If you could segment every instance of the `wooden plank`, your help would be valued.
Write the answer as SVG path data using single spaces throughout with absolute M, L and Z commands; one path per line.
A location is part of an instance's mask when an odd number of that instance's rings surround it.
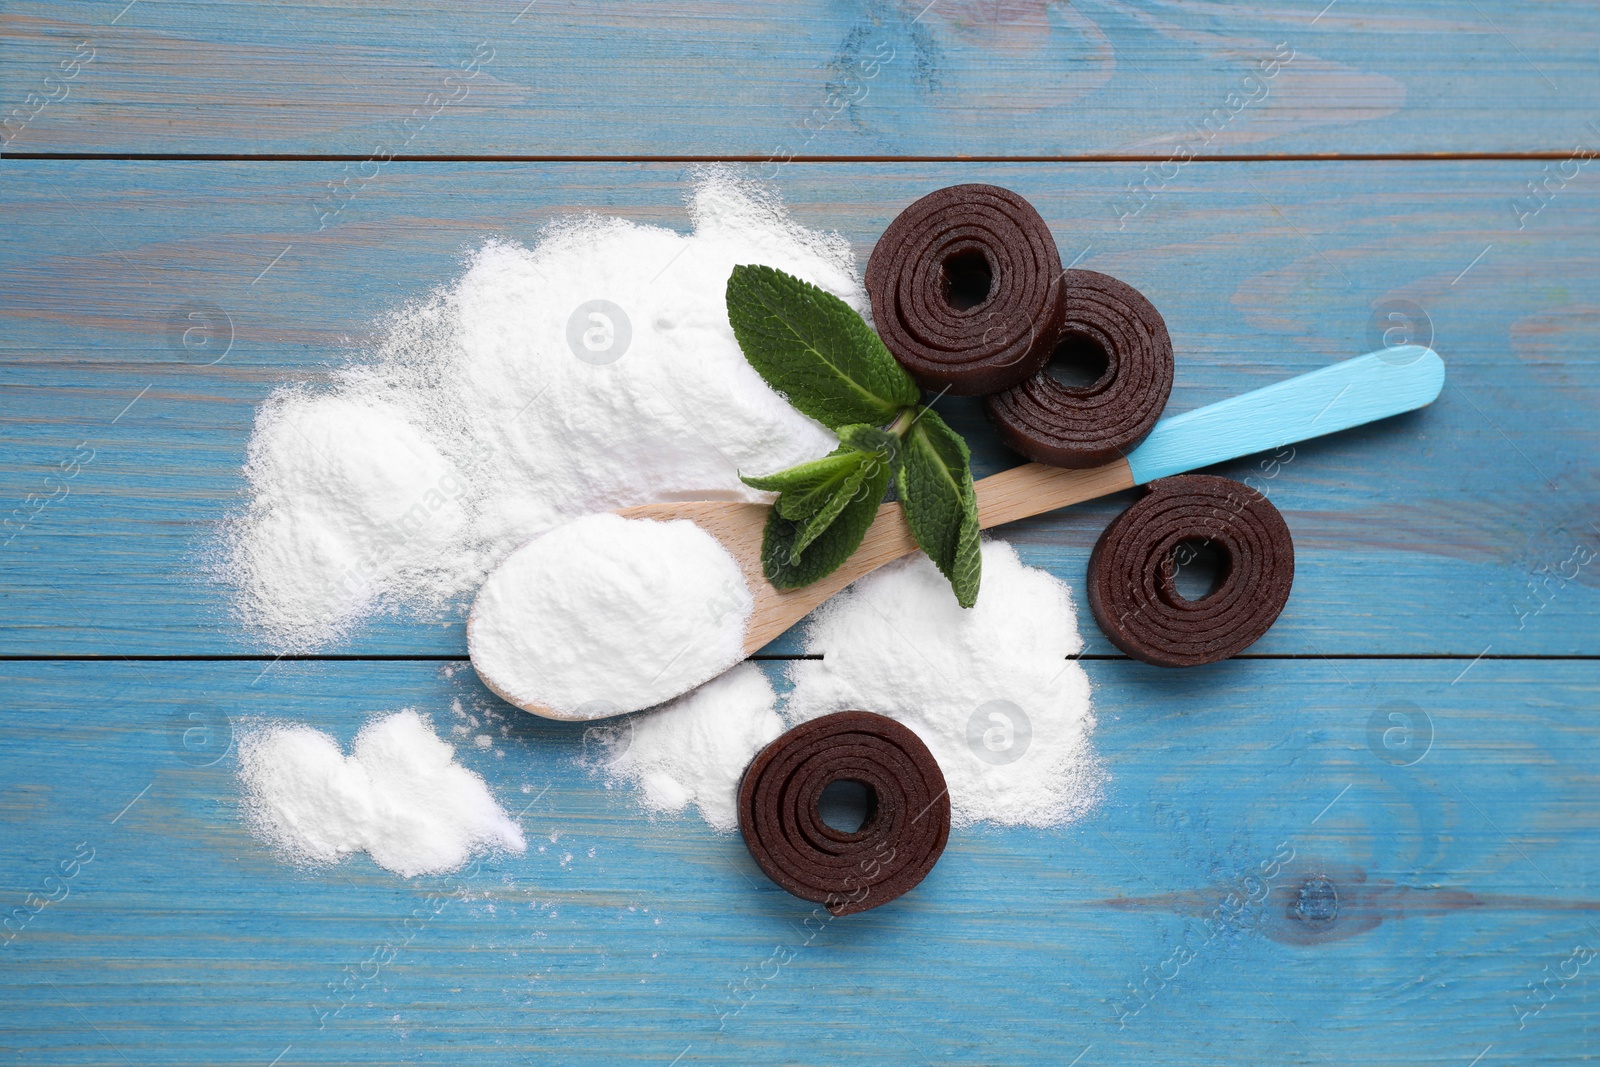
M 432 664 L 201 663 L 6 663 L 0 732 L 0 884 L 9 911 L 75 855 L 94 854 L 0 953 L 0 1047 L 25 1063 L 242 1065 L 375 1062 L 747 1063 L 1102 1063 L 1465 1064 L 1492 1045 L 1483 1062 L 1572 1063 L 1593 1052 L 1595 962 L 1574 962 L 1574 946 L 1600 950 L 1593 858 L 1600 843 L 1596 664 L 1482 662 L 1458 680 L 1459 663 L 1354 660 L 1335 663 L 1232 662 L 1203 677 L 1120 662 L 1090 662 L 1100 724 L 1093 738 L 1108 774 L 1104 800 L 1083 822 L 1057 831 L 959 830 L 933 876 L 900 902 L 850 919 L 804 925 L 811 909 L 763 880 L 736 837 L 714 835 L 694 817 L 648 818 L 575 765 L 584 726 L 535 720 L 493 703 L 467 670 Z M 496 706 L 512 715 L 489 751 L 463 744 L 460 755 L 522 819 L 535 848 L 467 875 L 398 880 L 361 859 L 324 871 L 285 867 L 241 828 L 227 727 L 260 715 L 309 722 L 348 742 L 368 714 L 409 705 L 450 723 L 452 699 L 480 717 Z M 197 714 L 216 731 L 180 741 Z
M 934 186 L 982 178 L 1019 189 L 1041 207 L 1069 260 L 1122 277 L 1149 294 L 1165 315 L 1179 354 L 1173 413 L 1362 352 L 1381 339 L 1385 308 L 1418 308 L 1450 369 L 1445 393 L 1431 409 L 1299 447 L 1286 465 L 1267 456 L 1221 468 L 1264 489 L 1290 519 L 1302 563 L 1286 616 L 1254 651 L 1271 654 L 1600 654 L 1595 522 L 1600 320 L 1600 203 L 1591 184 L 1573 184 L 1519 230 L 1507 203 L 1533 165 L 1526 162 L 1235 164 L 1196 168 L 1120 229 L 1104 206 L 1128 165 L 791 165 L 779 185 L 804 223 L 846 233 L 863 259 L 896 208 Z M 390 308 L 456 273 L 462 251 L 492 231 L 528 239 L 544 219 L 587 206 L 682 228 L 685 167 L 599 164 L 396 164 L 325 231 L 314 230 L 322 164 L 8 162 L 0 197 L 0 345 L 4 347 L 0 493 L 8 512 L 58 489 L 45 478 L 85 447 L 94 458 L 0 553 L 5 609 L 0 652 L 36 654 L 192 654 L 258 652 L 256 639 L 229 621 L 225 593 L 198 574 L 210 529 L 238 500 L 240 465 L 255 405 L 279 383 L 317 375 Z M 1005 527 L 1026 558 L 1080 586 L 1090 546 L 1125 496 Z M 460 625 L 399 620 L 374 624 L 337 652 L 460 654 Z M 168 322 L 183 308 L 201 308 L 233 342 L 220 364 L 171 340 Z M 973 443 L 980 475 L 1013 465 L 971 400 L 938 405 Z M 1108 652 L 1080 604 L 1080 625 Z
M 1181 145 L 1190 154 L 1567 152 L 1598 135 L 1585 127 L 1600 102 L 1593 71 L 1600 10 L 1583 0 L 1544 3 L 1531 11 L 1511 0 L 1426 0 L 1398 7 L 1362 0 L 1221 4 L 1207 2 L 1046 4 L 1016 0 L 814 0 L 799 4 L 706 2 L 670 7 L 644 2 L 291 4 L 127 3 L 123 0 L 28 0 L 8 5 L 0 26 L 0 93 L 8 152 L 301 154 L 370 156 L 868 156 L 1065 156 L 1131 154 L 1165 159 Z

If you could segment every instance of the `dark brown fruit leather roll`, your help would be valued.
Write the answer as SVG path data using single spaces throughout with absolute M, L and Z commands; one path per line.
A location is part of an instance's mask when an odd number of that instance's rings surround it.
M 1219 661 L 1238 654 L 1268 631 L 1288 600 L 1295 571 L 1291 533 L 1280 513 L 1263 495 L 1236 481 L 1211 475 L 1181 475 L 1151 482 L 1145 495 L 1107 526 L 1093 550 L 1088 567 L 1088 599 L 1097 623 L 1112 643 L 1129 656 L 1157 666 L 1186 667 Z M 1186 542 L 1206 542 L 1218 549 L 1222 558 L 1217 586 L 1208 596 L 1190 601 L 1179 594 L 1175 586 L 1174 552 Z
M 1063 272 L 1059 345 L 1098 348 L 1105 356 L 1106 368 L 1093 383 L 1080 387 L 1067 386 L 1052 376 L 1048 365 L 1023 383 L 986 398 L 985 408 L 1003 440 L 1016 451 L 1038 462 L 1069 468 L 1096 467 L 1124 455 L 1150 433 L 1164 408 L 1173 386 L 1174 351 L 1160 312 L 1136 289 L 1113 277 L 1084 269 Z
M 1061 263 L 1053 236 L 1038 212 L 1018 194 L 993 185 L 965 184 L 938 190 L 912 203 L 893 220 L 873 249 L 865 275 L 876 328 L 886 346 L 923 388 L 959 395 L 982 395 L 1010 387 L 1031 377 L 1045 364 L 1055 346 L 1060 298 Z
M 844 711 L 803 723 L 768 744 L 744 771 L 738 794 L 738 826 L 754 859 L 773 882 L 797 897 L 825 905 L 834 916 L 866 911 L 893 900 L 917 885 L 935 865 L 947 842 L 950 826 L 950 805 L 944 777 L 934 757 L 914 733 L 891 718 L 863 711 Z M 817 808 L 825 788 L 840 779 L 864 784 L 873 798 L 870 814 L 855 832 L 847 833 L 826 825 Z

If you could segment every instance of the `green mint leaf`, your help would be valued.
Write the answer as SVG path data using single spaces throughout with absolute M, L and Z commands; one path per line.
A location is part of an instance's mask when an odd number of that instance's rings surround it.
M 764 536 L 762 558 L 764 575 L 776 589 L 791 589 L 808 585 L 832 573 L 856 550 L 873 521 L 888 486 L 891 474 L 888 464 L 862 464 L 865 475 L 857 492 L 848 499 L 835 518 L 793 559 L 792 547 L 799 533 L 800 525 L 783 517 L 777 508 L 770 509 Z
M 954 564 L 947 574 L 960 607 L 969 608 L 974 606 L 979 593 L 982 566 L 980 528 L 975 497 L 969 497 L 964 507 L 964 514 Z
M 861 467 L 869 458 L 860 453 L 841 449 L 840 465 L 835 476 L 826 481 L 802 489 L 782 492 L 775 506 L 785 518 L 798 521 L 807 519 L 829 507 L 830 503 L 839 493 L 847 490 L 852 493 L 859 487 Z
M 790 549 L 790 564 L 798 564 L 804 551 L 829 527 L 862 490 L 864 483 L 876 468 L 866 461 L 870 458 L 857 453 L 861 460 L 856 469 L 832 494 L 823 504 L 799 522 Z M 785 518 L 796 518 L 786 514 Z
M 739 475 L 745 484 L 760 490 L 781 493 L 777 505 L 787 518 L 800 519 L 810 515 L 823 505 L 861 465 L 864 456 L 859 452 L 842 446 L 829 455 L 767 476 L 755 477 Z
M 961 607 L 971 607 L 976 601 L 981 575 L 981 560 L 978 519 L 969 450 L 964 440 L 931 409 L 922 409 L 902 439 L 901 464 L 895 484 L 915 541 L 949 580 Z
M 889 464 L 892 472 L 897 471 L 899 467 L 900 440 L 897 435 L 874 426 L 857 424 L 838 427 L 836 431 L 842 445 L 874 456 Z
M 848 474 L 827 483 L 808 488 L 804 495 L 791 491 L 780 495 L 777 506 L 783 517 L 800 523 L 790 550 L 790 563 L 798 563 L 803 552 L 837 517 L 882 465 L 888 465 L 892 477 L 898 450 L 898 437 L 878 428 L 861 424 L 839 427 L 838 433 L 841 440 L 839 463 L 853 462 Z
M 817 287 L 769 266 L 743 265 L 734 267 L 725 291 L 729 319 L 745 357 L 767 383 L 804 414 L 832 428 L 853 424 L 883 425 L 921 397 L 918 387 L 861 317 L 843 301 Z

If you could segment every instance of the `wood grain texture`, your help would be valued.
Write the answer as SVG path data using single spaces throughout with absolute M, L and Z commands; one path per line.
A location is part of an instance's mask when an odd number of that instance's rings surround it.
M 0 160 L 0 655 L 107 656 L 107 662 L 0 662 L 0 1059 L 41 1065 L 556 1064 L 1569 1064 L 1596 1056 L 1597 662 L 1496 658 L 1600 655 L 1600 362 L 1600 197 L 1588 148 L 1600 146 L 1600 8 L 1587 0 L 1251 3 L 1198 0 L 803 0 L 799 3 L 241 3 L 212 0 L 24 0 L 0 10 L 0 153 L 334 155 L 285 163 Z M 1400 340 L 1430 340 L 1448 359 L 1451 383 L 1431 409 L 1218 469 L 1267 492 L 1294 529 L 1300 574 L 1284 617 L 1249 658 L 1177 673 L 1118 659 L 1091 662 L 1104 798 L 1082 822 L 1059 830 L 959 830 L 931 879 L 891 907 L 825 925 L 761 877 L 736 837 L 712 835 L 694 816 L 648 816 L 586 769 L 586 727 L 520 716 L 486 693 L 465 662 L 120 662 L 118 656 L 256 653 L 202 568 L 232 507 L 254 408 L 281 383 L 319 378 L 360 349 L 391 309 L 459 272 L 461 255 L 492 232 L 528 241 L 549 218 L 590 208 L 683 229 L 685 166 L 637 158 L 748 157 L 809 225 L 842 231 L 862 258 L 898 207 L 942 184 L 996 181 L 1038 204 L 1069 262 L 1127 279 L 1161 307 L 1178 351 L 1173 414 Z M 362 859 L 319 872 L 284 867 L 241 826 L 231 738 L 254 717 L 304 720 L 348 742 L 368 715 L 409 705 L 434 716 L 528 831 L 532 848 L 461 875 L 400 881 Z M 1079 585 L 1093 540 L 1128 495 L 1007 526 L 1023 558 Z M 462 655 L 460 617 L 380 619 L 335 652 Z M 1537 153 L 1547 160 L 1183 164 L 1203 157 Z M 980 476 L 1016 467 L 970 400 L 937 404 L 972 443 Z M 619 157 L 614 163 L 450 163 L 504 157 Z M 1112 651 L 1077 604 L 1090 655 Z M 1035 161 L 955 164 L 913 160 L 958 155 Z M 859 158 L 855 164 L 783 164 L 790 155 Z M 1120 165 L 1040 160 L 1138 156 Z
M 1040 515 L 1131 488 L 1136 484 L 1125 460 L 1117 460 L 1099 467 L 1084 469 L 1056 468 L 1036 463 L 1029 463 L 977 480 L 975 490 L 980 526 L 985 529 Z
M 1537 166 L 1512 162 L 1233 164 L 1195 168 L 1120 229 L 1104 206 L 1129 165 L 791 165 L 777 185 L 805 224 L 842 231 L 863 258 L 895 210 L 929 188 L 975 178 L 1014 187 L 1038 205 L 1070 259 L 1134 283 L 1162 309 L 1177 348 L 1173 414 L 1369 350 L 1401 307 L 1449 359 L 1451 384 L 1429 409 L 1218 469 L 1263 489 L 1288 518 L 1302 565 L 1286 614 L 1254 651 L 1270 654 L 1600 654 L 1600 603 L 1596 408 L 1600 400 L 1600 200 L 1587 172 L 1519 230 L 1508 203 Z M 587 206 L 682 229 L 685 167 L 617 164 L 395 164 L 324 231 L 315 230 L 324 164 L 5 162 L 0 191 L 0 382 L 0 495 L 10 511 L 50 492 L 45 479 L 84 442 L 95 458 L 0 553 L 0 584 L 7 613 L 0 652 L 42 654 L 191 654 L 259 652 L 259 642 L 229 618 L 227 593 L 197 573 L 220 519 L 239 502 L 239 470 L 255 406 L 279 384 L 319 376 L 355 352 L 387 311 L 459 272 L 461 254 L 491 232 L 529 240 L 543 221 Z M 1025 559 L 1079 585 L 1094 538 L 1128 498 L 1117 497 L 1006 527 Z M 460 619 L 399 619 L 377 621 L 336 652 L 464 654 Z M 972 402 L 946 399 L 937 406 L 971 440 L 980 477 L 1014 466 Z M 196 308 L 233 341 L 225 359 L 172 344 L 173 312 Z M 1096 635 L 1083 604 L 1079 625 Z
M 125 4 L 124 0 L 31 0 L 9 4 L 0 23 L 0 101 L 13 117 L 7 151 L 351 155 L 350 174 L 375 155 L 516 156 L 1052 156 L 1117 153 L 1166 159 L 1178 148 L 1201 155 L 1312 153 L 1566 152 L 1599 136 L 1584 127 L 1600 108 L 1594 68 L 1600 9 L 1582 0 L 1523 5 L 1510 0 L 1427 0 L 1389 7 L 1360 0 L 1219 4 L 1208 0 L 1054 3 L 1035 0 L 810 0 L 800 3 L 503 2 L 342 4 L 174 2 Z M 1269 79 L 1256 76 L 1275 54 L 1293 57 Z
M 1123 661 L 1087 663 L 1096 694 L 1105 798 L 1083 822 L 1058 830 L 959 829 L 930 878 L 900 902 L 811 932 L 808 907 L 764 881 L 735 835 L 715 836 L 694 815 L 645 817 L 631 794 L 580 769 L 584 728 L 507 712 L 458 664 L 154 663 L 5 663 L 0 721 L 0 889 L 9 912 L 83 845 L 94 858 L 0 950 L 0 1050 L 27 1064 L 189 1064 L 292 1067 L 316 1063 L 730 1063 L 1012 1064 L 1081 1063 L 1466 1064 L 1492 1043 L 1487 1063 L 1571 1063 L 1594 1051 L 1593 962 L 1536 1001 L 1526 987 L 1561 969 L 1577 945 L 1600 947 L 1593 857 L 1600 840 L 1593 664 L 1480 663 L 1458 681 L 1459 663 L 1352 660 L 1334 664 L 1236 661 L 1178 674 Z M 310 722 L 348 744 L 367 715 L 405 705 L 467 728 L 457 750 L 526 828 L 531 848 L 470 875 L 398 879 L 361 858 L 318 872 L 283 866 L 241 826 L 228 732 L 259 716 Z M 1406 701 L 1409 733 L 1383 741 L 1391 701 Z

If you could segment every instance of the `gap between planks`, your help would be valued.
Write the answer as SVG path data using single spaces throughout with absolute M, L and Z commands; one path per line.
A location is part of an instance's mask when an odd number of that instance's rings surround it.
M 1472 161 L 1563 161 L 1573 156 L 1570 150 L 1518 152 L 1362 153 L 1294 153 L 1191 156 L 1188 162 L 1203 163 L 1364 161 L 1437 162 Z M 789 157 L 785 162 L 825 164 L 902 163 L 997 163 L 1001 164 L 1120 163 L 1158 163 L 1170 161 L 1172 152 L 1152 154 L 1096 154 L 1037 156 L 976 155 L 826 155 Z M 467 155 L 455 154 L 423 155 L 399 155 L 390 156 L 389 162 L 450 163 L 609 163 L 628 164 L 769 163 L 772 155 L 574 155 L 518 154 Z M 12 160 L 137 161 L 367 162 L 371 155 L 300 153 L 125 153 L 16 151 L 0 154 L 0 158 Z
M 137 655 L 103 654 L 0 654 L 0 663 L 60 662 L 131 663 L 162 662 L 463 662 L 470 659 L 466 652 L 423 654 L 301 654 L 276 656 L 265 654 L 141 654 Z M 1331 654 L 1245 653 L 1230 658 L 1237 660 L 1284 661 L 1434 661 L 1577 662 L 1600 661 L 1600 655 L 1562 654 L 1511 654 L 1497 655 L 1461 653 L 1396 654 L 1344 653 Z M 822 654 L 778 653 L 746 656 L 751 661 L 780 662 L 824 659 Z M 1082 661 L 1126 661 L 1131 657 L 1117 653 L 1094 653 L 1065 657 Z

